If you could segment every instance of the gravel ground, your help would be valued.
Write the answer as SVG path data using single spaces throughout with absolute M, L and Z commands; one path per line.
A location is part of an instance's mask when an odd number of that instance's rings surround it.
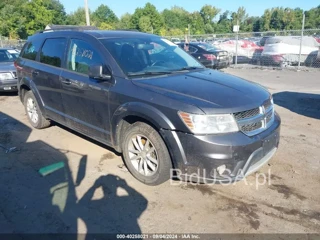
M 152 187 L 144 185 L 135 180 L 124 168 L 121 156 L 108 148 L 58 125 L 42 130 L 33 130 L 28 122 L 22 105 L 15 94 L 0 94 L 0 172 L 0 233 L 119 233 L 123 232 L 162 233 L 320 233 L 320 193 L 319 189 L 320 177 L 320 72 L 298 72 L 286 70 L 228 69 L 224 71 L 262 84 L 274 94 L 276 109 L 282 118 L 281 141 L 278 152 L 270 162 L 256 173 L 248 177 L 243 181 L 228 186 L 220 185 L 195 185 L 168 181 L 160 186 Z M 57 170 L 46 176 L 40 176 L 38 169 L 58 162 Z M 260 185 L 263 181 L 262 174 L 266 174 L 269 178 L 266 184 Z

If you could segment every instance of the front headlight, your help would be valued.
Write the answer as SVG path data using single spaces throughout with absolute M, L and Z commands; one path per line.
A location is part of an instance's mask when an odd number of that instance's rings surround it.
M 206 115 L 198 115 L 181 112 L 179 112 L 179 115 L 182 120 L 187 127 L 195 134 L 210 134 L 227 133 L 240 131 L 239 130 L 238 126 L 232 114 L 228 114 Z
M 0 80 L 13 79 L 13 77 L 11 73 L 0 73 Z

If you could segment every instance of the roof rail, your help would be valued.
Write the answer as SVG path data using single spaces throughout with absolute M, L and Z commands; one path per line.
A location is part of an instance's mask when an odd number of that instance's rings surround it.
M 94 26 L 86 26 L 68 25 L 55 25 L 49 24 L 51 25 L 47 25 L 45 29 L 41 31 L 38 31 L 38 33 L 50 32 L 55 31 L 77 31 L 94 30 L 98 30 L 98 28 Z

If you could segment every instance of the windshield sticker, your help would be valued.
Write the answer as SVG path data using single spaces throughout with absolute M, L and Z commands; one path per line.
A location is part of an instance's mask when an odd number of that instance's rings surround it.
M 80 48 L 77 48 L 76 56 L 87 58 L 91 60 L 92 60 L 93 55 L 93 51 L 91 50 L 84 49 Z

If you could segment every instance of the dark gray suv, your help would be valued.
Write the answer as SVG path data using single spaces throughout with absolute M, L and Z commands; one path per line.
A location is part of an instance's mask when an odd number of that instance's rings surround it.
M 153 185 L 159 184 L 173 177 L 189 181 L 212 182 L 222 182 L 238 180 L 256 170 L 268 161 L 275 153 L 279 143 L 280 119 L 274 108 L 272 97 L 266 89 L 258 85 L 236 77 L 205 68 L 195 59 L 173 43 L 159 36 L 131 31 L 63 30 L 39 33 L 29 38 L 16 63 L 18 75 L 18 85 L 20 98 L 24 105 L 31 124 L 35 128 L 44 128 L 49 126 L 51 120 L 64 125 L 82 134 L 114 148 L 123 155 L 126 166 L 135 178 L 146 184 Z

